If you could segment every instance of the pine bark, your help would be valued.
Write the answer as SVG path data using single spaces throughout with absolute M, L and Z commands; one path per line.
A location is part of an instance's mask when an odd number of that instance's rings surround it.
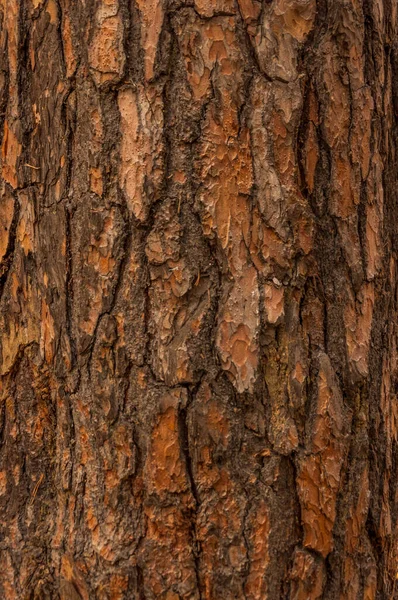
M 397 571 L 398 463 L 397 282 L 398 6 L 393 0 L 0 0 L 0 396 L 0 596 L 6 600 L 233 600 L 386 600 L 398 598 Z

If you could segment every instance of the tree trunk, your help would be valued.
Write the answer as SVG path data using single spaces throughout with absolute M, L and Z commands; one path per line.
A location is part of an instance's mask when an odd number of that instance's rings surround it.
M 365 600 L 398 598 L 397 571 L 398 467 L 397 277 L 398 19 L 395 0 L 0 0 L 0 112 L 1 140 L 0 259 L 1 402 L 0 407 L 0 596 L 6 600 L 179 600 Z

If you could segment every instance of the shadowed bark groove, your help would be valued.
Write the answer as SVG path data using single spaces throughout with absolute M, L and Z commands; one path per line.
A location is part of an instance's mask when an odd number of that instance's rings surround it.
M 183 600 L 381 600 L 398 598 L 397 576 L 398 462 L 397 278 L 398 10 L 394 0 L 0 0 L 0 596 L 6 600 Z

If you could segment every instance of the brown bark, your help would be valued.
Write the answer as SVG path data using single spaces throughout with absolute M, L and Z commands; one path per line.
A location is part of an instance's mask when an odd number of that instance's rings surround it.
M 212 600 L 365 600 L 398 598 L 397 573 L 397 265 L 398 233 L 397 184 L 398 82 L 397 2 L 387 0 L 0 0 L 0 113 L 1 173 L 0 224 L 1 439 L 0 456 L 0 597 L 5 599 Z

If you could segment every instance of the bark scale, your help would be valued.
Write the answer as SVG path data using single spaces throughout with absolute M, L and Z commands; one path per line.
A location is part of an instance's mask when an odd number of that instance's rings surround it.
M 367 600 L 397 598 L 397 304 L 398 206 L 396 200 L 397 181 L 398 83 L 397 3 L 391 0 L 0 0 L 0 133 L 1 155 L 0 241 L 1 420 L 0 479 L 0 586 L 2 599 L 126 599 Z

